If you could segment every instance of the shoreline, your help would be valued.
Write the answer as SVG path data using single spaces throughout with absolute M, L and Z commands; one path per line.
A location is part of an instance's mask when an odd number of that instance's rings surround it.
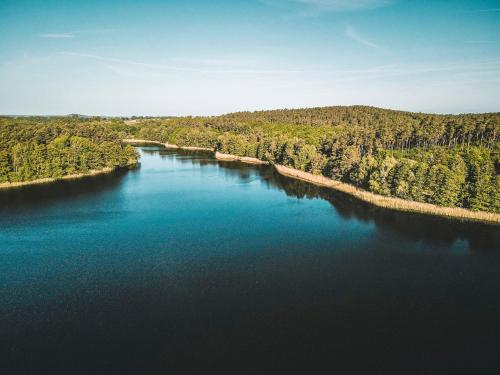
M 202 147 L 189 146 L 185 146 L 169 145 L 170 146 L 174 146 L 178 149 L 184 150 L 199 151 L 205 151 L 214 152 L 214 150 L 210 148 Z
M 268 165 L 271 163 L 264 161 L 263 161 L 257 158 L 249 157 L 243 157 L 230 154 L 226 154 L 215 151 L 214 155 L 217 160 L 224 161 L 235 161 L 242 162 L 247 164 L 260 165 Z
M 478 222 L 486 224 L 500 225 L 500 214 L 481 211 L 472 211 L 467 209 L 455 207 L 445 207 L 427 203 L 401 199 L 402 198 L 383 196 L 367 191 L 346 183 L 328 178 L 321 175 L 316 175 L 278 164 L 273 164 L 275 171 L 283 176 L 296 179 L 322 187 L 333 189 L 352 196 L 362 201 L 378 207 L 397 211 L 437 216 L 449 219 Z M 215 152 L 215 159 L 222 161 L 236 161 L 251 164 L 270 165 L 270 163 L 259 159 Z
M 119 169 L 124 168 L 135 166 L 139 163 L 137 162 L 133 163 L 129 163 L 126 167 L 106 167 L 102 169 L 98 170 L 90 170 L 89 172 L 85 173 L 67 175 L 60 177 L 55 177 L 39 179 L 29 181 L 13 182 L 8 182 L 0 183 L 0 190 L 5 190 L 18 188 L 27 186 L 36 185 L 47 184 L 60 181 L 81 179 L 87 177 L 97 176 L 99 175 L 111 173 Z
M 384 196 L 373 193 L 342 182 L 338 181 L 319 175 L 315 175 L 288 167 L 280 165 L 274 165 L 275 170 L 280 174 L 284 176 L 300 180 L 322 187 L 330 188 L 350 195 L 360 200 L 379 207 L 404 212 L 408 212 L 429 215 L 438 216 L 446 218 L 472 221 L 500 225 L 500 214 L 481 211 L 473 211 L 457 207 L 445 207 L 427 203 L 401 199 L 402 198 Z

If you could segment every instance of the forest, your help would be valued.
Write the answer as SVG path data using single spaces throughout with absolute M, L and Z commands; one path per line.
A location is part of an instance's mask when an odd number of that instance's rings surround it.
M 121 120 L 115 121 L 103 121 L 99 119 L 84 119 L 71 116 L 69 117 L 20 117 L 16 118 L 6 117 L 0 117 L 0 183 L 8 183 L 23 182 L 49 178 L 60 178 L 68 175 L 83 174 L 108 167 L 113 168 L 123 167 L 136 163 L 139 155 L 132 146 L 123 146 L 120 139 L 124 136 L 126 127 Z
M 167 119 L 144 119 L 139 122 L 137 134 L 138 138 L 171 143 L 181 146 L 196 146 L 213 148 L 219 152 L 252 157 L 342 181 L 381 195 L 451 207 L 500 213 L 500 113 L 452 115 L 441 115 L 414 113 L 359 106 L 353 106 L 234 113 L 215 117 L 173 118 Z
M 132 147 L 123 145 L 120 141 L 126 138 L 135 138 L 187 146 L 207 147 L 223 153 L 252 157 L 345 182 L 377 194 L 445 206 L 500 213 L 500 113 L 452 115 L 423 114 L 361 106 L 352 106 L 231 113 L 226 115 L 207 117 L 174 117 L 156 118 L 144 117 L 103 119 L 98 117 L 84 118 L 76 116 L 58 117 L 0 118 L 0 182 L 26 181 L 47 177 L 57 177 L 105 167 L 120 167 L 137 160 L 138 155 Z

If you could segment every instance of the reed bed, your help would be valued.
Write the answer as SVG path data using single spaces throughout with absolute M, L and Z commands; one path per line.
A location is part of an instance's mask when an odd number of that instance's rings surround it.
M 461 208 L 453 207 L 444 207 L 431 204 L 406 200 L 403 199 L 378 195 L 345 183 L 324 177 L 325 176 L 316 175 L 280 165 L 274 165 L 277 172 L 285 176 L 305 181 L 320 186 L 334 189 L 353 196 L 361 200 L 379 207 L 402 211 L 441 216 L 449 218 L 490 223 L 500 225 L 500 214 L 480 211 L 473 211 Z
M 226 161 L 237 161 L 249 164 L 260 165 L 268 165 L 269 163 L 270 162 L 263 161 L 257 158 L 249 157 L 243 157 L 230 154 L 226 154 L 217 152 L 215 152 L 215 157 L 217 160 Z
M 0 183 L 0 189 L 7 189 L 25 186 L 32 185 L 44 184 L 58 181 L 63 180 L 67 180 L 78 179 L 86 177 L 109 173 L 114 171 L 117 168 L 106 167 L 100 170 L 92 170 L 86 173 L 68 175 L 56 178 L 48 178 L 38 179 L 30 181 L 14 182 L 10 182 Z

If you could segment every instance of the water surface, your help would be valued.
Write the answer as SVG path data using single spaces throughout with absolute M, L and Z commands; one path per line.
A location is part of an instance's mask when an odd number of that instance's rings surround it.
M 315 374 L 325 367 L 329 373 L 402 373 L 429 374 L 456 373 L 500 374 L 500 231 L 494 227 L 389 211 L 370 206 L 348 196 L 277 175 L 270 167 L 218 162 L 208 153 L 175 151 L 144 146 L 139 170 L 0 192 L 0 367 L 10 373 L 132 373 L 143 374 L 197 372 L 212 370 L 248 372 L 258 371 L 297 370 Z

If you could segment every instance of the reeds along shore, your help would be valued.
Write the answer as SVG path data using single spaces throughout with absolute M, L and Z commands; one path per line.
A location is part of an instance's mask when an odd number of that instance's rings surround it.
M 274 165 L 277 172 L 285 176 L 305 181 L 323 187 L 332 188 L 355 197 L 368 203 L 381 207 L 401 211 L 412 212 L 445 217 L 449 218 L 488 223 L 500 225 L 500 215 L 498 214 L 480 211 L 473 211 L 461 208 L 451 207 L 444 207 L 431 204 L 400 199 L 401 198 L 388 197 L 375 194 L 344 183 L 321 176 L 315 175 L 280 165 Z
M 109 167 L 105 167 L 101 169 L 97 170 L 91 170 L 86 173 L 72 174 L 59 177 L 37 179 L 29 181 L 15 182 L 10 182 L 0 183 L 0 190 L 4 189 L 8 189 L 15 188 L 32 185 L 46 184 L 63 180 L 71 180 L 94 176 L 111 173 L 120 169 L 129 168 L 134 168 L 139 164 L 139 160 L 131 160 L 125 166 Z
M 242 157 L 234 155 L 228 154 L 220 153 L 216 151 L 215 153 L 215 157 L 217 160 L 226 161 L 238 161 L 249 164 L 260 165 L 269 165 L 269 162 L 263 161 L 259 159 L 251 157 Z
M 7 189 L 20 187 L 24 186 L 44 184 L 58 181 L 63 180 L 67 180 L 78 179 L 86 177 L 99 175 L 103 174 L 110 173 L 116 170 L 117 168 L 106 167 L 100 170 L 92 170 L 87 173 L 77 174 L 68 175 L 56 178 L 50 178 L 38 179 L 30 181 L 14 182 L 8 182 L 0 184 L 0 189 Z

